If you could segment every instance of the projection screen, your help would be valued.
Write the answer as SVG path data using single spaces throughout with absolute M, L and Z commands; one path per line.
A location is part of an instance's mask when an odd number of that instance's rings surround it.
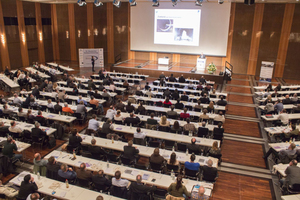
M 131 8 L 131 20 L 130 43 L 132 51 L 138 51 L 161 52 L 171 53 L 194 54 L 198 55 L 203 52 L 205 55 L 212 56 L 226 56 L 228 35 L 230 12 L 231 3 L 224 3 L 221 5 L 214 3 L 203 3 L 203 7 L 195 6 L 195 2 L 180 2 L 173 8 L 171 2 L 160 2 L 159 7 L 152 7 L 152 2 L 138 2 L 137 6 Z

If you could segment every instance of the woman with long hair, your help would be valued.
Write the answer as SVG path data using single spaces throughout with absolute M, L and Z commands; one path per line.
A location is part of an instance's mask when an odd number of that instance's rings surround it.
M 168 187 L 168 191 L 172 196 L 177 197 L 183 197 L 183 193 L 186 197 L 190 197 L 190 193 L 188 192 L 186 188 L 182 183 L 182 176 L 180 175 L 178 175 L 175 183 L 173 183 Z
M 176 154 L 177 153 L 173 152 L 170 157 L 170 158 L 167 163 L 171 165 L 179 165 L 179 162 L 176 158 Z
M 209 105 L 208 105 L 207 109 L 209 113 L 212 112 L 214 112 L 214 105 L 213 101 L 210 101 Z
M 159 125 L 162 126 L 170 126 L 170 122 L 166 120 L 168 119 L 166 117 L 164 114 L 161 118 Z
M 209 153 L 214 154 L 220 154 L 221 152 L 221 150 L 218 146 L 218 142 L 216 141 L 214 142 L 213 143 L 212 147 L 209 151 Z
M 176 120 L 173 125 L 171 129 L 173 132 L 178 132 L 178 134 L 181 134 L 182 130 L 182 128 L 180 126 L 178 121 Z

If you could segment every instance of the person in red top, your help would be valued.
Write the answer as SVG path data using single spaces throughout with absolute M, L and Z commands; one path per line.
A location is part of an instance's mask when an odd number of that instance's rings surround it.
M 74 112 L 70 107 L 69 108 L 67 103 L 65 103 L 63 108 L 62 109 L 63 112 L 69 113 L 73 114 Z
M 169 101 L 169 97 L 168 99 L 167 97 L 163 103 L 165 105 L 171 106 L 173 104 Z
M 187 113 L 187 108 L 184 108 L 184 113 L 183 111 L 180 115 L 180 119 L 181 118 L 185 119 L 190 117 L 190 115 L 191 114 Z

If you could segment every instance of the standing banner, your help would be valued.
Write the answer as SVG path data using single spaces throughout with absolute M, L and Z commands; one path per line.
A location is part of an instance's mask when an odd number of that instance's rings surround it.
M 80 67 L 92 67 L 92 63 L 91 59 L 93 55 L 94 56 L 95 62 L 95 67 L 104 67 L 104 61 L 103 48 L 99 48 L 95 49 L 79 49 L 79 63 Z
M 260 74 L 260 80 L 264 81 L 268 81 L 271 82 L 273 74 L 274 64 L 274 62 L 272 62 L 262 61 L 261 69 Z

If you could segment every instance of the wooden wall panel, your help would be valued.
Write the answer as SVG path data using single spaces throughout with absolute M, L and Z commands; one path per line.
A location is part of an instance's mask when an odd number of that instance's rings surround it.
M 92 3 L 88 3 L 87 6 L 87 23 L 88 39 L 88 48 L 94 48 L 94 29 L 93 10 L 94 5 Z
M 259 76 L 261 67 L 261 62 L 264 61 L 268 61 L 276 63 L 277 54 L 278 50 L 282 24 L 285 7 L 285 4 L 265 4 L 264 11 L 264 13 L 262 25 L 262 30 L 261 28 L 262 33 L 260 41 L 259 50 L 257 60 L 256 72 L 256 76 Z
M 7 42 L 5 29 L 3 15 L 3 13 L 2 4 L 0 0 L 0 47 L 1 61 L 0 65 L 2 70 L 5 70 L 5 68 L 7 65 L 10 69 L 10 64 L 8 48 Z M 2 38 L 3 36 L 3 42 L 2 40 L 1 36 Z
M 40 3 L 35 3 L 35 7 L 36 21 L 36 28 L 38 44 L 38 53 L 39 61 L 40 63 L 44 63 L 45 61 L 44 41 L 43 30 L 42 24 L 41 7 Z
M 58 23 L 57 12 L 57 8 L 56 4 L 52 4 L 51 7 L 51 22 L 52 38 L 53 56 L 53 60 L 55 61 L 60 60 L 59 46 L 58 31 Z
M 104 63 L 106 67 L 108 63 L 108 51 L 107 44 L 108 46 L 107 39 L 107 6 L 105 2 L 104 5 L 100 7 L 97 7 L 93 6 L 93 10 L 94 38 L 94 47 L 97 48 L 103 48 L 104 52 Z
M 149 60 L 153 61 L 157 61 L 157 53 L 155 52 L 150 52 L 149 56 Z
M 130 11 L 130 7 L 128 2 L 122 2 L 122 6 L 119 8 L 113 6 L 113 24 L 114 30 L 113 28 L 114 46 L 114 56 L 116 57 L 120 55 L 121 55 L 121 60 L 128 60 L 128 54 L 129 42 L 128 38 L 129 30 L 128 32 L 129 26 L 128 11 Z
M 291 29 L 289 37 L 289 41 L 287 51 L 285 66 L 284 70 L 283 77 L 287 79 L 294 79 L 299 80 L 300 76 L 299 74 L 299 70 L 300 56 L 298 56 L 298 55 L 300 51 L 300 4 L 290 4 L 292 5 L 287 5 L 289 10 L 290 10 L 288 16 L 284 16 L 287 18 L 286 30 L 287 29 L 286 31 L 288 31 L 289 25 L 290 22 L 291 24 Z M 294 13 L 292 21 L 291 20 L 290 15 L 292 14 L 293 8 L 294 6 Z M 282 60 L 284 60 L 284 55 L 281 55 Z M 283 50 L 286 46 L 282 45 Z M 280 55 L 277 56 L 280 58 Z
M 249 56 L 251 40 L 254 14 L 255 6 L 251 6 L 245 5 L 241 3 L 237 3 L 236 6 L 235 16 L 234 23 L 234 27 L 232 43 L 231 58 L 231 63 L 234 67 L 233 73 L 246 74 L 247 72 L 248 60 Z
M 192 55 L 180 54 L 180 59 L 181 63 L 194 64 L 196 65 L 197 61 L 197 57 L 199 56 L 195 55 Z
M 68 8 L 68 4 L 56 4 L 57 21 L 58 33 L 58 40 L 59 48 L 60 60 L 64 60 L 69 61 L 71 60 L 71 54 L 70 47 L 71 33 L 69 29 L 69 19 Z M 73 45 L 75 41 L 75 35 L 73 35 L 73 41 Z M 69 38 L 67 38 L 66 33 L 67 31 L 69 34 Z M 75 57 L 76 59 L 76 56 L 73 56 L 73 58 Z
M 45 58 L 45 62 L 53 61 L 54 59 L 53 55 L 52 34 L 52 25 L 44 25 L 46 24 L 42 25 L 43 38 L 44 50 Z M 52 23 L 51 16 L 51 4 L 47 4 L 44 3 L 40 4 L 41 10 L 41 17 L 43 18 L 47 18 L 51 20 L 51 24 Z
M 295 4 L 286 4 L 284 14 L 280 40 L 277 56 L 277 60 L 275 67 L 274 77 L 283 77 L 283 75 L 285 67 L 286 60 L 288 47 L 289 43 L 290 33 L 291 35 L 291 29 L 293 21 L 294 12 L 295 8 Z M 287 66 L 287 70 L 289 70 L 288 68 Z
M 19 0 L 16 0 L 17 11 L 18 23 L 19 34 L 20 42 L 20 46 L 22 62 L 22 66 L 24 67 L 29 66 L 29 60 L 27 42 L 26 35 L 26 31 L 24 19 L 23 6 L 23 2 Z
M 87 6 L 80 7 L 75 4 L 74 3 L 75 19 L 75 29 L 76 47 L 76 53 L 78 53 L 78 49 L 81 48 L 88 48 L 88 33 L 87 14 Z M 80 36 L 79 38 L 78 31 L 80 31 Z
M 79 36 L 75 30 L 75 16 L 74 5 L 76 4 L 71 3 L 69 4 L 68 5 L 68 10 L 69 24 L 70 44 L 70 49 L 71 59 L 72 61 L 76 61 L 77 59 L 76 39 L 77 38 L 79 38 Z M 83 17 L 84 19 L 84 16 L 77 16 L 79 17 Z M 76 9 L 78 7 L 80 7 L 76 5 Z M 85 8 L 86 10 L 86 7 L 82 7 L 80 8 Z M 83 30 L 82 33 L 84 32 Z M 86 23 L 86 20 L 85 21 Z
M 172 57 L 172 62 L 175 63 L 180 63 L 180 54 L 173 54 Z
M 107 7 L 107 44 L 108 58 L 108 62 L 109 64 L 113 64 L 114 62 L 114 56 L 115 58 L 114 51 L 114 19 L 113 4 L 111 3 L 106 3 Z
M 255 75 L 257 62 L 258 52 L 259 48 L 260 40 L 262 33 L 261 29 L 263 18 L 264 8 L 264 4 L 255 4 L 255 10 L 253 23 L 252 36 L 250 49 L 248 66 L 247 73 L 249 75 Z
M 173 60 L 173 54 L 169 53 L 157 53 L 157 59 L 167 57 L 169 58 L 170 62 Z
M 140 60 L 149 60 L 150 58 L 150 53 L 148 52 L 135 52 L 135 59 Z M 156 62 L 158 58 L 157 56 L 156 60 Z

